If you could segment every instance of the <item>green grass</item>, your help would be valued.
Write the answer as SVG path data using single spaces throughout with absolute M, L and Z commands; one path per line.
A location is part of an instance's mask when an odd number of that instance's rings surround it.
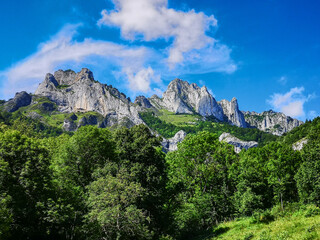
M 244 218 L 233 221 L 223 223 L 214 228 L 211 237 L 203 238 L 201 239 L 213 240 L 217 239 L 224 240 L 250 240 L 248 239 L 257 240 L 303 240 L 320 239 L 320 213 L 308 215 L 306 210 L 304 211 L 300 211 L 280 217 L 277 217 L 275 220 L 268 223 L 254 223 L 253 219 L 252 217 Z
M 52 114 L 46 115 L 41 114 L 44 118 L 46 123 L 51 126 L 56 127 L 62 127 L 65 119 L 71 115 L 70 113 L 53 112 Z M 102 115 L 96 112 L 88 112 L 82 113 L 78 112 L 74 114 L 78 117 L 74 122 L 77 124 L 81 118 L 85 116 L 94 115 L 97 117 L 98 121 L 102 121 L 103 117 Z
M 64 121 L 67 117 L 71 115 L 70 113 L 64 113 L 57 111 L 57 107 L 54 103 L 56 110 L 52 111 L 45 111 L 41 110 L 41 104 L 46 103 L 53 103 L 48 98 L 44 97 L 36 97 L 35 101 L 37 102 L 35 104 L 19 108 L 20 109 L 14 113 L 17 114 L 21 114 L 27 117 L 29 113 L 34 112 L 38 113 L 43 118 L 39 120 L 47 125 L 54 127 L 61 128 L 62 128 Z M 79 123 L 78 122 L 81 118 L 85 116 L 94 115 L 97 117 L 98 121 L 102 121 L 104 117 L 100 114 L 96 112 L 89 112 L 81 113 L 83 112 L 78 112 L 74 114 L 76 114 L 78 118 L 75 121 L 75 123 Z
M 46 115 L 41 115 L 44 117 L 45 121 L 48 125 L 56 127 L 60 127 L 60 129 L 63 125 L 64 119 L 70 114 L 62 113 L 52 113 L 54 114 Z
M 167 110 L 165 110 L 161 109 L 163 110 L 159 110 L 159 116 L 158 114 L 159 119 L 168 123 L 171 123 L 177 126 L 188 126 L 196 124 L 199 121 L 201 117 L 197 115 L 189 114 L 176 114 Z

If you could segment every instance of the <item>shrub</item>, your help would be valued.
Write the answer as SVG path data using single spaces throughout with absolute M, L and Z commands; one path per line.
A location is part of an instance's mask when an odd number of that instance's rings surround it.
M 256 211 L 252 216 L 252 223 L 268 223 L 270 222 L 275 220 L 273 219 L 275 219 L 270 210 L 267 210 L 263 211 Z

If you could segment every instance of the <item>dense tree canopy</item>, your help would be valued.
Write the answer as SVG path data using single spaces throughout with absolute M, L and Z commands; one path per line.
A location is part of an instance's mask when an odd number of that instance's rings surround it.
M 165 154 L 162 150 L 159 137 L 154 136 L 145 125 L 134 126 L 130 129 L 124 128 L 113 130 L 99 128 L 91 126 L 82 127 L 73 134 L 61 134 L 51 130 L 43 133 L 41 129 L 47 126 L 34 124 L 28 125 L 24 119 L 9 114 L 0 116 L 0 207 L 0 239 L 139 239 L 191 239 L 216 225 L 217 223 L 237 217 L 255 215 L 276 206 L 283 212 L 292 203 L 320 205 L 320 122 L 318 118 L 271 142 L 236 154 L 232 146 L 218 141 L 218 135 L 212 132 L 213 124 L 201 126 L 202 130 L 208 127 L 207 131 L 197 131 L 188 135 L 184 141 L 178 145 L 178 150 Z M 291 145 L 302 138 L 307 139 L 307 143 L 301 151 L 294 151 Z M 7 120 L 11 117 L 15 123 Z

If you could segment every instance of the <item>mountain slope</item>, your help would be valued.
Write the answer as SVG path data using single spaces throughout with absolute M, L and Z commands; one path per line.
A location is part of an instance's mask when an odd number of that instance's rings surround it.
M 229 124 L 242 128 L 256 128 L 277 135 L 281 135 L 304 123 L 281 114 L 272 111 L 260 113 L 248 112 L 241 112 L 236 97 L 229 101 L 224 99 L 218 102 L 208 90 L 205 86 L 201 87 L 194 83 L 190 84 L 180 79 L 176 79 L 170 82 L 167 89 L 164 93 L 162 98 L 155 95 L 149 98 L 142 96 L 138 96 L 134 103 L 122 93 L 110 85 L 100 83 L 94 79 L 93 74 L 89 69 L 84 68 L 78 73 L 71 70 L 59 70 L 52 74 L 48 73 L 43 81 L 38 87 L 34 95 L 23 92 L 19 93 L 12 99 L 4 103 L 2 109 L 8 112 L 14 112 L 23 107 L 26 116 L 39 119 L 43 122 L 55 127 L 61 127 L 67 131 L 75 131 L 80 127 L 86 125 L 96 125 L 100 127 L 123 126 L 131 127 L 138 124 L 144 123 L 139 113 L 147 112 L 151 112 L 155 117 L 159 117 L 163 121 L 182 126 L 192 126 L 204 121 L 212 121 Z M 71 118 L 67 114 L 75 113 L 75 117 Z
M 68 113 L 75 112 L 88 112 L 93 111 L 99 113 L 105 117 L 106 126 L 112 126 L 115 122 L 120 123 L 124 121 L 129 121 L 131 126 L 142 123 L 137 110 L 126 96 L 111 86 L 109 86 L 100 83 L 94 80 L 92 72 L 89 70 L 84 68 L 79 73 L 75 73 L 72 71 L 65 71 L 59 70 L 54 75 L 50 74 L 47 74 L 45 80 L 40 84 L 35 93 L 35 95 L 46 97 L 57 105 L 60 112 Z

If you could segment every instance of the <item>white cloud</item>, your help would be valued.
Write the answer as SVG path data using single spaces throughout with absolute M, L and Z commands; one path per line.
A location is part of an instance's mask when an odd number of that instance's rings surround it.
M 306 96 L 302 93 L 305 91 L 304 87 L 297 87 L 290 89 L 290 91 L 284 94 L 277 93 L 273 94 L 267 102 L 274 108 L 274 110 L 282 112 L 287 115 L 293 117 L 297 117 L 301 119 L 305 118 L 304 104 L 315 97 L 315 96 L 316 95 L 312 94 Z
M 207 16 L 203 12 L 187 11 L 179 11 L 169 8 L 167 0 L 113 0 L 116 8 L 112 11 L 102 11 L 102 17 L 97 24 L 102 25 L 115 26 L 120 27 L 123 38 L 130 40 L 125 44 L 119 44 L 108 41 L 96 40 L 88 38 L 78 42 L 75 37 L 81 24 L 68 24 L 48 41 L 40 44 L 36 52 L 6 69 L 0 73 L 1 82 L 3 83 L 1 97 L 5 98 L 12 97 L 15 92 L 24 90 L 33 92 L 44 78 L 46 73 L 55 71 L 59 68 L 78 68 L 94 66 L 102 72 L 109 72 L 133 93 L 140 92 L 149 94 L 156 93 L 160 95 L 165 87 L 161 80 L 160 73 L 168 78 L 173 78 L 178 75 L 191 74 L 197 74 L 209 72 L 222 72 L 231 73 L 236 70 L 237 66 L 230 57 L 231 49 L 205 33 L 212 27 L 217 27 L 217 21 L 213 15 Z M 166 42 L 165 46 L 161 43 L 162 49 L 158 48 L 157 41 L 150 44 L 146 48 L 143 41 L 156 41 L 163 38 Z M 132 40 L 139 40 L 138 45 L 133 44 Z
M 287 115 L 293 117 L 303 117 L 305 114 L 303 108 L 304 100 L 299 100 L 297 101 L 291 102 L 286 105 L 282 106 L 282 112 Z
M 120 27 L 122 36 L 128 40 L 142 39 L 146 41 L 153 41 L 159 39 L 164 39 L 168 41 L 174 40 L 168 50 L 169 54 L 167 61 L 172 66 L 183 61 L 187 57 L 186 54 L 193 50 L 198 50 L 206 48 L 215 48 L 216 40 L 205 33 L 211 28 L 217 26 L 217 21 L 213 15 L 207 16 L 202 12 L 196 13 L 193 9 L 187 12 L 179 11 L 169 8 L 167 0 L 113 0 L 116 9 L 112 11 L 102 10 L 102 18 L 98 21 L 98 25 L 116 26 Z M 221 44 L 216 48 L 221 48 Z
M 77 62 L 82 67 L 90 56 L 95 56 L 102 57 L 106 60 L 103 64 L 114 64 L 122 67 L 131 66 L 132 71 L 136 71 L 143 66 L 144 61 L 151 50 L 144 47 L 129 47 L 105 41 L 98 41 L 90 39 L 86 39 L 82 42 L 74 41 L 73 38 L 77 32 L 77 28 L 81 25 L 77 24 L 78 25 L 66 25 L 59 33 L 54 36 L 47 42 L 40 44 L 37 52 L 19 62 L 10 68 L 2 72 L 1 76 L 5 79 L 3 89 L 4 90 L 3 95 L 5 98 L 10 97 L 16 92 L 21 90 L 34 91 L 38 84 L 38 83 L 42 81 L 46 73 L 51 72 L 58 66 L 65 63 L 72 62 L 74 66 Z M 103 63 L 99 62 L 100 65 Z
M 159 83 L 161 83 L 161 80 L 160 75 L 156 75 L 151 67 L 146 68 L 142 69 L 141 70 L 134 74 L 130 68 L 124 70 L 128 78 L 129 83 L 129 87 L 132 91 L 137 92 L 142 92 L 147 93 L 145 92 L 150 92 L 151 90 L 150 86 L 152 82 Z

